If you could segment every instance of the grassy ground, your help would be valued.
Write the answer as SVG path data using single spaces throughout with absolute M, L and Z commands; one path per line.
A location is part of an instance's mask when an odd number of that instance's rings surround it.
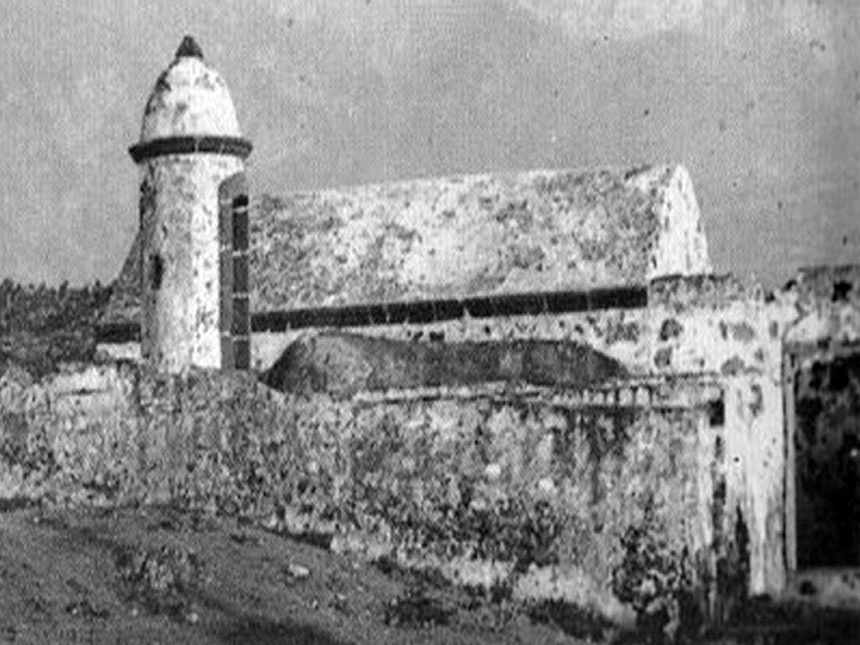
M 322 548 L 278 535 L 239 520 L 178 511 L 168 508 L 49 510 L 1 502 L 0 517 L 0 643 L 212 644 L 277 643 L 335 645 L 360 644 L 554 644 L 581 645 L 587 642 L 647 643 L 646 636 L 600 629 L 577 616 L 545 606 L 540 610 L 450 587 L 435 579 L 384 566 L 362 563 Z M 822 645 L 860 642 L 860 623 L 856 617 L 837 623 L 826 615 L 751 604 L 746 623 L 729 626 L 723 633 L 684 638 L 686 642 L 708 642 L 712 645 Z
M 384 572 L 376 566 L 359 563 L 314 546 L 291 540 L 233 520 L 178 512 L 162 508 L 106 510 L 46 511 L 34 508 L 12 509 L 7 507 L 0 517 L 0 643 L 317 643 L 321 644 L 374 643 L 583 643 L 550 623 L 534 621 L 515 607 L 393 569 Z

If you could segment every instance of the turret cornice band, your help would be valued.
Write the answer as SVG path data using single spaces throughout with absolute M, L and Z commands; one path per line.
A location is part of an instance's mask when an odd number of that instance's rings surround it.
M 176 154 L 211 153 L 235 156 L 244 159 L 248 157 L 253 147 L 250 141 L 240 137 L 218 136 L 187 136 L 179 137 L 159 138 L 135 144 L 129 148 L 129 152 L 135 163 L 155 157 Z

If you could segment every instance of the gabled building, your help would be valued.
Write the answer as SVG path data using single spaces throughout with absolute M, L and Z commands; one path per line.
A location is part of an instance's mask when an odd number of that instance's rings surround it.
M 647 522 L 688 566 L 706 612 L 718 616 L 730 600 L 755 594 L 825 596 L 828 601 L 855 602 L 860 549 L 860 267 L 826 267 L 799 271 L 797 279 L 777 294 L 712 271 L 702 217 L 687 170 L 680 166 L 588 171 L 559 170 L 432 179 L 259 197 L 249 197 L 243 164 L 252 147 L 240 134 L 229 92 L 189 39 L 157 83 L 147 104 L 140 141 L 130 151 L 141 168 L 140 228 L 100 324 L 100 349 L 114 357 L 147 361 L 170 373 L 196 368 L 252 370 L 275 388 L 379 407 L 445 404 L 483 420 L 484 400 L 527 406 L 539 421 L 511 421 L 516 446 L 532 445 L 527 469 L 497 456 L 502 480 L 527 499 L 546 499 L 576 528 L 556 538 L 568 546 L 517 575 L 520 594 L 546 597 L 608 594 L 631 526 Z

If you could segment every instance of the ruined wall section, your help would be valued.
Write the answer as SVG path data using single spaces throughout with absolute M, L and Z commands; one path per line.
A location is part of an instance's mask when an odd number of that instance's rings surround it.
M 295 534 L 314 533 L 335 549 L 359 552 L 370 558 L 389 557 L 411 566 L 436 568 L 460 583 L 496 585 L 521 598 L 560 598 L 618 617 L 657 601 L 674 601 L 712 579 L 709 486 L 698 445 L 706 432 L 709 406 L 720 390 L 690 383 L 620 382 L 594 389 L 560 392 L 537 387 L 517 392 L 504 387 L 401 390 L 336 399 L 324 394 L 297 397 L 280 395 L 245 376 L 198 372 L 161 376 L 132 366 L 84 369 L 35 384 L 4 377 L 0 385 L 4 408 L 0 431 L 1 495 L 65 503 L 166 502 L 254 518 L 273 529 Z M 636 559 L 641 547 L 656 555 L 652 562 Z M 644 580 L 660 580 L 656 587 L 642 586 Z
M 786 344 L 795 351 L 801 351 L 805 346 L 811 350 L 827 350 L 826 345 L 837 345 L 850 346 L 860 343 L 860 264 L 834 267 L 820 267 L 800 270 L 795 280 L 789 282 L 785 290 L 779 297 L 784 306 L 795 308 L 796 313 L 795 320 L 786 334 Z
M 502 315 L 492 318 L 473 318 L 467 315 L 457 319 L 415 324 L 345 326 L 340 328 L 308 328 L 280 333 L 256 333 L 254 341 L 254 365 L 262 371 L 271 366 L 293 342 L 310 343 L 316 337 L 337 335 L 362 336 L 404 343 L 442 343 L 446 344 L 489 343 L 563 342 L 584 347 L 617 361 L 633 376 L 694 374 L 735 375 L 748 372 L 778 374 L 781 357 L 781 337 L 794 314 L 790 306 L 778 306 L 765 301 L 765 293 L 756 286 L 747 286 L 730 277 L 705 275 L 666 278 L 650 283 L 647 294 L 647 307 L 614 308 L 557 314 Z
M 649 287 L 650 345 L 654 371 L 668 378 L 685 373 L 713 374 L 724 390 L 724 415 L 715 455 L 715 530 L 723 534 L 722 544 L 731 546 L 725 557 L 737 559 L 745 549 L 748 553 L 748 592 L 776 595 L 785 592 L 797 559 L 796 513 L 797 493 L 795 486 L 797 449 L 807 446 L 797 432 L 821 433 L 821 423 L 829 415 L 840 417 L 851 414 L 852 406 L 845 404 L 845 391 L 830 391 L 833 373 L 843 385 L 849 381 L 840 377 L 860 352 L 860 266 L 806 268 L 779 293 L 767 293 L 756 285 L 729 278 L 706 277 L 657 280 Z M 817 373 L 821 391 L 815 395 L 811 383 Z M 819 410 L 805 424 L 801 417 L 811 410 Z
M 785 587 L 785 515 L 784 510 L 786 453 L 784 403 L 782 382 L 783 340 L 799 314 L 793 303 L 772 297 L 757 286 L 745 284 L 730 277 L 696 276 L 666 278 L 650 283 L 647 308 L 537 316 L 500 317 L 490 322 L 467 318 L 422 326 L 377 326 L 324 332 L 328 334 L 344 332 L 423 343 L 427 338 L 454 344 L 488 340 L 526 344 L 538 340 L 558 340 L 581 345 L 616 361 L 628 372 L 629 378 L 656 378 L 668 388 L 677 377 L 709 378 L 721 383 L 723 394 L 719 403 L 720 431 L 701 441 L 706 463 L 703 467 L 716 478 L 712 506 L 725 562 L 743 563 L 749 575 L 734 583 L 753 593 L 778 593 Z M 305 330 L 296 335 L 305 343 L 318 331 Z M 341 352 L 341 359 L 351 364 L 349 352 Z
M 136 444 L 137 438 L 133 370 L 111 366 L 68 367 L 62 372 L 35 383 L 27 374 L 12 368 L 0 377 L 0 476 L 2 496 L 43 499 L 47 502 L 86 501 L 104 502 L 109 499 L 100 491 L 114 491 L 116 482 L 133 475 L 137 471 Z
M 715 447 L 715 531 L 719 531 L 728 550 L 724 557 L 741 561 L 747 557 L 749 593 L 779 594 L 785 585 L 785 489 L 786 445 L 782 369 L 783 337 L 796 314 L 794 309 L 778 301 L 755 284 L 745 284 L 733 278 L 700 277 L 678 280 L 661 280 L 651 284 L 652 358 L 655 371 L 668 377 L 681 373 L 710 373 L 716 376 L 724 389 L 722 426 Z

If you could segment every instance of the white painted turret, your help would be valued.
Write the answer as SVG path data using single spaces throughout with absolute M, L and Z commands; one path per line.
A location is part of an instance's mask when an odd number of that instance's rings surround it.
M 160 75 L 145 108 L 140 141 L 129 150 L 141 169 L 140 206 L 142 287 L 144 315 L 142 325 L 142 356 L 163 371 L 180 372 L 195 367 L 219 369 L 245 365 L 233 356 L 237 334 L 244 343 L 248 335 L 247 297 L 241 305 L 242 320 L 234 320 L 233 312 L 237 296 L 234 281 L 236 250 L 233 227 L 244 224 L 241 243 L 247 245 L 247 197 L 244 178 L 244 161 L 252 145 L 241 137 L 231 96 L 221 76 L 204 63 L 201 50 L 191 37 L 186 36 L 169 67 Z M 247 284 L 238 289 L 247 293 Z M 247 269 L 242 276 L 247 283 Z
M 241 137 L 234 106 L 228 89 L 220 74 L 204 64 L 202 52 L 191 37 L 186 37 L 177 52 L 176 59 L 160 76 L 148 100 L 144 115 L 140 139 L 141 143 L 163 138 L 192 135 L 206 136 L 210 135 Z

